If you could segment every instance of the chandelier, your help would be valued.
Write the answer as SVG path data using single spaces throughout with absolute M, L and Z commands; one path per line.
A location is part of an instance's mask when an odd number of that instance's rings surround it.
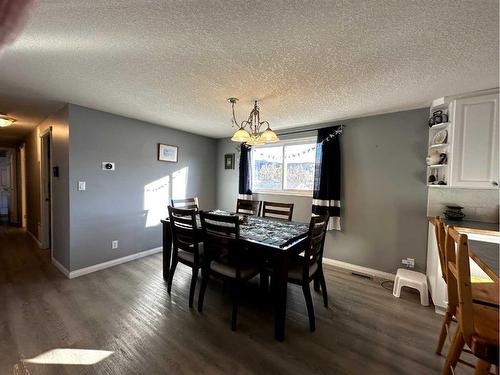
M 255 100 L 253 109 L 252 109 L 247 120 L 240 123 L 236 121 L 234 108 L 235 104 L 238 100 L 237 98 L 229 98 L 228 100 L 232 106 L 232 121 L 233 127 L 235 126 L 239 128 L 234 134 L 231 139 L 232 141 L 244 143 L 248 145 L 258 145 L 278 142 L 279 140 L 278 136 L 272 131 L 268 122 L 266 121 L 260 121 L 260 115 L 259 108 L 257 104 L 257 100 Z M 267 125 L 267 127 L 261 134 L 260 130 L 263 125 Z
M 1 113 L 0 114 L 0 127 L 6 127 L 12 125 L 12 124 L 17 121 L 13 118 L 7 116 Z

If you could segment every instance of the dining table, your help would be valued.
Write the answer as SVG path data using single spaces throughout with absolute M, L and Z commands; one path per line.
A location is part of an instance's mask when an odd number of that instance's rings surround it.
M 309 228 L 308 224 L 263 217 L 249 216 L 245 215 L 240 223 L 240 239 L 242 247 L 258 252 L 266 257 L 273 270 L 271 287 L 274 315 L 274 335 L 276 340 L 283 341 L 285 337 L 285 329 L 287 294 L 288 270 L 288 260 L 291 256 L 299 254 L 303 251 L 306 243 Z M 163 277 L 166 282 L 169 276 L 172 252 L 172 235 L 169 217 L 161 220 L 163 228 Z M 201 222 L 197 214 L 197 231 L 201 232 Z M 236 214 L 216 210 L 211 212 L 230 215 Z

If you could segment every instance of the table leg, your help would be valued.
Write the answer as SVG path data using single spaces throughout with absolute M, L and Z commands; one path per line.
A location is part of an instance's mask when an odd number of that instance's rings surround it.
M 286 251 L 278 251 L 273 258 L 273 266 L 274 268 L 272 284 L 272 288 L 274 307 L 275 329 L 275 339 L 283 342 L 285 334 L 286 305 L 287 297 L 288 260 L 288 255 Z
M 170 224 L 168 223 L 162 223 L 163 227 L 163 277 L 165 281 L 168 281 L 169 275 L 171 258 L 172 248 L 172 240 Z

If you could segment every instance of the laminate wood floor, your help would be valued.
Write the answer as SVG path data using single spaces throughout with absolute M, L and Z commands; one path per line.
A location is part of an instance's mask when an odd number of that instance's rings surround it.
M 171 297 L 166 293 L 166 284 L 162 278 L 162 254 L 157 254 L 95 273 L 69 280 L 50 264 L 49 252 L 38 249 L 31 238 L 22 230 L 2 226 L 0 230 L 0 374 L 314 374 L 438 374 L 445 359 L 433 354 L 442 317 L 435 314 L 432 307 L 422 307 L 416 294 L 406 292 L 397 300 L 376 281 L 360 278 L 340 269 L 325 266 L 329 295 L 330 309 L 323 308 L 320 294 L 313 293 L 316 315 L 316 332 L 309 333 L 307 314 L 301 288 L 289 285 L 286 338 L 282 344 L 273 339 L 273 319 L 270 300 L 259 289 L 257 280 L 247 286 L 238 317 L 238 332 L 230 331 L 230 295 L 217 280 L 209 283 L 203 315 L 188 307 L 189 269 L 180 264 L 175 275 Z M 52 349 L 84 349 L 112 352 L 108 357 L 93 365 L 37 364 L 26 362 Z M 459 368 L 459 374 L 472 373 L 469 369 Z M 77 353 L 69 362 L 84 358 Z M 56 355 L 52 361 L 61 361 Z

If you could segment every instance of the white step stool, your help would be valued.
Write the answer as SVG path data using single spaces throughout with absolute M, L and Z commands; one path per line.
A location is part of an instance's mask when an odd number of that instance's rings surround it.
M 401 289 L 403 287 L 408 287 L 416 289 L 420 292 L 420 297 L 421 305 L 425 306 L 429 306 L 428 289 L 427 279 L 425 274 L 418 272 L 400 268 L 397 272 L 394 283 L 393 291 L 393 295 L 398 298 L 400 297 Z

